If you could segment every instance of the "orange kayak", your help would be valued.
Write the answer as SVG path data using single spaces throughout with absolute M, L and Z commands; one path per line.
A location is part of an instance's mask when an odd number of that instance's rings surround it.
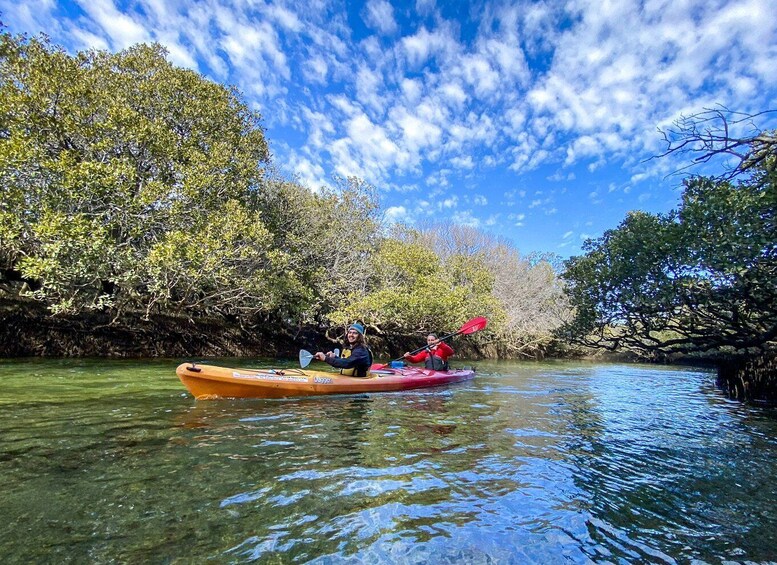
M 336 373 L 289 368 L 283 369 L 242 369 L 187 363 L 177 366 L 176 373 L 181 381 L 196 399 L 237 398 L 276 398 L 317 395 L 399 391 L 437 386 L 465 381 L 474 378 L 475 372 L 471 369 L 462 369 L 443 372 L 413 367 L 397 369 L 390 368 L 372 369 L 368 377 L 362 378 L 344 376 Z

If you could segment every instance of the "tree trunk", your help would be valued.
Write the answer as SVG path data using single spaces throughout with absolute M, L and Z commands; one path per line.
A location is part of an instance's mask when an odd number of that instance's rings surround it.
M 721 363 L 718 368 L 717 384 L 722 389 L 732 398 L 747 402 L 760 403 L 766 403 L 772 405 L 777 405 L 777 355 L 771 354 L 743 360 L 731 360 Z

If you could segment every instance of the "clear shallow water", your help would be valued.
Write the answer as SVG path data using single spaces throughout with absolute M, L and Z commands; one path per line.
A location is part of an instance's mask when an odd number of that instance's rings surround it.
M 428 391 L 288 400 L 193 401 L 173 373 L 178 361 L 0 360 L 0 554 L 4 563 L 169 563 L 202 562 L 225 563 L 580 563 L 769 562 L 777 559 L 777 411 L 728 402 L 713 388 L 714 374 L 699 369 L 569 363 L 479 363 L 476 380 Z M 274 366 L 266 359 L 255 366 Z

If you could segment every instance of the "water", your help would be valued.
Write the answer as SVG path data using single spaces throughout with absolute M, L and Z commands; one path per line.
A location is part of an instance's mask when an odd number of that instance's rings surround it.
M 572 363 L 478 363 L 478 378 L 466 383 L 416 392 L 284 400 L 193 401 L 174 375 L 177 361 L 27 360 L 0 362 L 0 553 L 3 563 L 365 563 L 609 563 L 777 562 L 777 412 L 727 401 L 713 388 L 714 374 L 700 369 Z M 266 359 L 255 366 L 273 366 Z

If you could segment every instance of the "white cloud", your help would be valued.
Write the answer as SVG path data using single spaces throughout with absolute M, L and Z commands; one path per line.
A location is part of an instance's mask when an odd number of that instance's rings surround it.
M 303 64 L 303 68 L 304 78 L 309 82 L 316 84 L 322 85 L 326 84 L 329 67 L 325 59 L 321 57 L 315 57 L 306 60 Z
M 500 82 L 506 80 L 512 81 L 514 80 L 523 85 L 528 83 L 530 76 L 530 72 L 522 50 L 518 41 L 508 42 L 494 39 L 490 39 L 485 42 L 483 50 L 488 60 L 495 61 L 500 71 Z
M 361 110 L 357 104 L 352 103 L 350 99 L 343 95 L 336 95 L 329 98 L 330 103 L 334 109 L 338 110 L 348 116 L 352 117 L 360 114 Z
M 525 214 L 510 214 L 507 216 L 509 221 L 513 222 L 513 226 L 520 227 L 524 226 Z
M 318 191 L 323 186 L 328 184 L 325 179 L 325 170 L 317 163 L 315 163 L 306 157 L 299 155 L 295 151 L 291 151 L 289 156 L 288 167 L 299 182 L 314 191 Z
M 440 30 L 429 31 L 426 27 L 422 27 L 415 35 L 403 37 L 400 44 L 405 57 L 413 68 L 417 68 L 424 64 L 431 58 L 436 58 L 443 61 L 452 56 L 460 50 L 458 43 L 449 35 L 449 30 L 443 26 Z
M 325 149 L 328 143 L 329 138 L 335 131 L 334 125 L 327 115 L 310 109 L 306 107 L 301 107 L 300 110 L 302 118 L 302 122 L 308 127 L 308 140 L 307 149 L 318 150 Z
M 493 69 L 488 59 L 480 55 L 467 55 L 460 60 L 457 68 L 458 72 L 464 80 L 466 84 L 470 87 L 480 96 L 486 96 L 493 92 L 497 87 L 499 83 L 499 75 Z
M 110 47 L 106 38 L 97 35 L 88 31 L 80 29 L 75 29 L 70 32 L 71 36 L 77 39 L 76 43 L 77 43 L 79 49 L 84 49 L 91 48 L 101 50 L 108 50 Z
M 292 32 L 301 32 L 303 25 L 298 16 L 293 12 L 280 5 L 272 4 L 264 8 L 265 12 L 272 20 L 276 22 L 282 27 Z
M 150 41 L 151 36 L 142 22 L 135 21 L 133 17 L 120 12 L 110 0 L 91 0 L 87 2 L 82 2 L 80 6 L 104 31 L 111 40 L 112 45 L 119 49 L 123 49 L 138 43 Z
M 476 228 L 481 225 L 481 220 L 477 217 L 473 215 L 472 211 L 466 210 L 468 211 L 458 211 L 454 213 L 451 217 L 452 221 L 457 224 Z
M 454 196 L 445 199 L 439 203 L 439 207 L 442 211 L 442 209 L 449 209 L 457 207 L 458 203 L 458 197 Z
M 363 105 L 371 107 L 375 111 L 380 112 L 385 106 L 383 99 L 379 92 L 383 90 L 383 80 L 381 74 L 365 67 L 361 66 L 358 70 L 356 77 L 356 97 Z
M 451 165 L 457 168 L 462 169 L 473 169 L 475 165 L 471 155 L 467 155 L 460 157 L 455 157 L 450 160 Z
M 392 162 L 396 161 L 396 156 L 401 154 L 399 149 L 395 143 L 387 136 L 385 130 L 379 125 L 372 122 L 365 114 L 361 114 L 348 121 L 346 129 L 349 135 L 349 138 L 354 145 L 360 148 L 363 154 L 374 156 L 377 158 L 385 158 L 388 162 Z
M 404 95 L 407 102 L 411 104 L 417 103 L 420 99 L 423 92 L 423 84 L 420 80 L 408 78 L 403 78 L 400 85 L 401 90 Z
M 384 35 L 390 35 L 397 32 L 398 26 L 394 18 L 393 9 L 390 3 L 385 0 L 368 0 L 364 10 L 364 20 L 367 25 L 377 30 Z
M 451 172 L 450 170 L 446 169 L 440 169 L 427 176 L 425 180 L 426 185 L 432 187 L 445 188 L 450 186 L 450 182 L 448 178 Z
M 392 206 L 387 209 L 384 214 L 384 219 L 389 223 L 406 223 L 408 219 L 408 210 L 403 206 Z
M 416 154 L 420 151 L 430 146 L 434 146 L 438 144 L 442 136 L 442 130 L 434 123 L 416 114 L 411 114 L 407 108 L 399 107 L 394 109 L 390 112 L 390 116 L 396 126 L 401 133 L 404 146 L 411 152 Z
M 432 14 L 435 10 L 436 6 L 436 0 L 415 0 L 415 7 L 418 14 L 423 16 Z
M 461 85 L 455 82 L 447 81 L 440 86 L 437 92 L 444 100 L 450 103 L 457 108 L 461 108 L 466 104 L 468 97 Z

